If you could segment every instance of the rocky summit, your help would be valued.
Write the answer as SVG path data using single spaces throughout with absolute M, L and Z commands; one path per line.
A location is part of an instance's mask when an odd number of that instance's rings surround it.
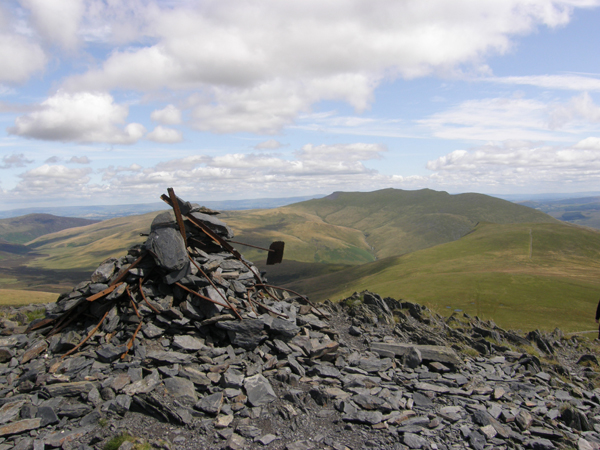
M 494 323 L 459 313 L 445 318 L 417 304 L 363 292 L 337 303 L 312 304 L 306 297 L 267 284 L 265 276 L 227 244 L 234 234 L 210 212 L 178 200 L 179 208 L 156 217 L 145 245 L 132 248 L 125 257 L 104 261 L 89 279 L 44 308 L 43 317 L 33 318 L 40 307 L 6 308 L 0 321 L 0 450 L 89 449 L 385 449 L 600 449 L 600 395 L 596 341 L 537 331 L 526 334 L 499 328 Z

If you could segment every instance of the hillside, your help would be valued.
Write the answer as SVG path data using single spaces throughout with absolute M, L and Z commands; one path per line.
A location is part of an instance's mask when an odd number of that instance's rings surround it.
M 94 270 L 105 258 L 123 256 L 128 248 L 137 243 L 142 243 L 146 240 L 139 233 L 147 233 L 153 218 L 160 212 L 153 212 L 142 215 L 117 218 L 74 229 L 69 229 L 42 236 L 28 243 L 28 247 L 44 255 L 27 264 L 29 266 L 56 270 L 63 269 Z
M 12 244 L 24 244 L 40 236 L 71 228 L 80 227 L 96 223 L 99 221 L 77 218 L 56 216 L 49 214 L 27 214 L 29 215 L 6 219 L 0 219 L 0 239 Z
M 367 193 L 336 193 L 325 198 L 303 202 L 280 208 L 268 210 L 225 211 L 219 217 L 234 229 L 237 241 L 267 247 L 273 240 L 283 240 L 286 244 L 284 263 L 280 266 L 266 268 L 271 279 L 278 282 L 309 278 L 315 275 L 337 271 L 349 265 L 359 265 L 433 246 L 458 239 L 467 234 L 480 222 L 540 222 L 559 223 L 554 219 L 536 210 L 491 197 L 477 194 L 451 195 L 430 190 L 410 191 L 388 189 Z M 131 245 L 145 241 L 138 233 L 148 232 L 152 220 L 158 212 L 113 219 L 82 227 L 64 230 L 39 237 L 26 245 L 30 252 L 19 259 L 16 255 L 8 260 L 0 260 L 0 270 L 8 264 L 10 271 L 4 276 L 13 278 L 19 267 L 27 266 L 30 271 L 41 270 L 40 274 L 59 273 L 64 278 L 71 271 L 92 271 L 108 256 L 122 256 Z M 261 267 L 266 258 L 265 252 L 235 244 L 247 259 L 257 262 Z M 17 285 L 11 283 L 9 288 L 14 289 Z M 27 287 L 34 287 L 29 280 Z
M 562 223 L 514 224 L 486 224 L 479 224 L 473 232 L 459 240 L 401 256 L 393 257 L 330 274 L 289 283 L 285 287 L 301 290 L 316 300 L 328 298 L 335 300 L 366 289 L 376 290 L 382 295 L 427 304 L 446 316 L 456 309 L 486 319 L 492 319 L 501 326 L 525 329 L 540 328 L 550 330 L 557 326 L 567 330 L 594 329 L 593 318 L 600 290 L 600 232 Z
M 297 261 L 342 264 L 360 264 L 380 258 L 404 254 L 443 243 L 456 240 L 470 232 L 480 222 L 503 223 L 559 223 L 555 219 L 539 211 L 490 196 L 474 193 L 454 195 L 428 189 L 409 191 L 394 189 L 387 189 L 368 193 L 354 192 L 350 193 L 338 192 L 324 198 L 312 200 L 272 210 L 225 212 L 221 217 L 233 227 L 240 240 L 259 245 L 266 245 L 273 240 L 286 240 L 287 258 Z M 257 252 L 251 251 L 251 259 L 263 258 Z

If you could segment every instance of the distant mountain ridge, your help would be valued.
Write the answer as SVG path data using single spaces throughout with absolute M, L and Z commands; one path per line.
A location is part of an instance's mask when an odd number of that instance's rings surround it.
M 234 227 L 240 239 L 256 244 L 265 244 L 270 240 L 285 240 L 292 250 L 290 258 L 298 261 L 355 264 L 407 253 L 456 240 L 473 230 L 479 222 L 502 223 L 555 223 L 559 221 L 542 212 L 504 200 L 482 194 L 471 193 L 451 195 L 446 192 L 427 189 L 411 191 L 395 189 L 386 189 L 371 192 L 337 192 L 323 198 L 311 200 L 268 211 L 225 212 L 222 218 Z M 343 243 L 335 241 L 338 236 L 344 236 Z
M 145 214 L 151 212 L 168 209 L 167 205 L 161 201 L 156 203 L 108 205 L 74 206 L 64 207 L 38 207 L 0 211 L 0 219 L 16 217 L 36 213 L 44 213 L 59 216 L 85 218 L 95 220 L 105 220 L 113 218 Z M 322 195 L 278 198 L 268 198 L 233 200 L 217 201 L 189 200 L 193 203 L 197 203 L 215 210 L 237 210 L 274 208 L 324 196 Z

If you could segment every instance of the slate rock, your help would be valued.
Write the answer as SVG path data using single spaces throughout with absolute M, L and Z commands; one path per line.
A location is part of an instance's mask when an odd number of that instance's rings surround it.
M 275 318 L 269 326 L 270 332 L 276 333 L 280 335 L 286 339 L 291 339 L 297 335 L 300 329 L 294 322 L 280 318 Z
M 249 403 L 253 406 L 262 406 L 273 402 L 277 397 L 269 381 L 261 374 L 257 374 L 253 376 L 245 378 L 244 382 L 244 386 Z
M 40 427 L 43 427 L 55 424 L 59 422 L 58 416 L 52 407 L 48 406 L 42 406 L 37 409 L 36 417 L 41 419 Z
M 418 435 L 413 433 L 408 432 L 403 434 L 403 442 L 408 448 L 413 449 L 417 449 L 426 448 L 429 446 L 428 441 L 424 438 Z
M 267 337 L 263 332 L 265 324 L 263 320 L 259 319 L 248 319 L 241 321 L 216 322 L 216 327 L 227 331 L 232 344 L 250 350 L 255 348 L 264 341 Z
M 204 346 L 204 340 L 196 338 L 192 336 L 186 335 L 175 335 L 173 339 L 173 347 L 188 351 L 196 351 L 201 350 Z
M 197 402 L 193 407 L 208 414 L 218 415 L 220 411 L 223 404 L 223 392 L 218 392 L 213 394 L 205 396 Z
M 182 400 L 191 404 L 195 403 L 198 399 L 196 391 L 194 384 L 191 380 L 184 378 L 176 377 L 164 379 L 164 383 L 166 391 L 171 397 L 176 398 Z

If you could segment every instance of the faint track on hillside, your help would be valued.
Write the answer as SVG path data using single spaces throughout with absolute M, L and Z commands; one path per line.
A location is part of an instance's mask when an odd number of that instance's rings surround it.
M 532 259 L 533 243 L 532 234 L 532 230 L 530 227 L 529 232 L 530 236 L 529 251 L 529 258 L 530 260 Z

